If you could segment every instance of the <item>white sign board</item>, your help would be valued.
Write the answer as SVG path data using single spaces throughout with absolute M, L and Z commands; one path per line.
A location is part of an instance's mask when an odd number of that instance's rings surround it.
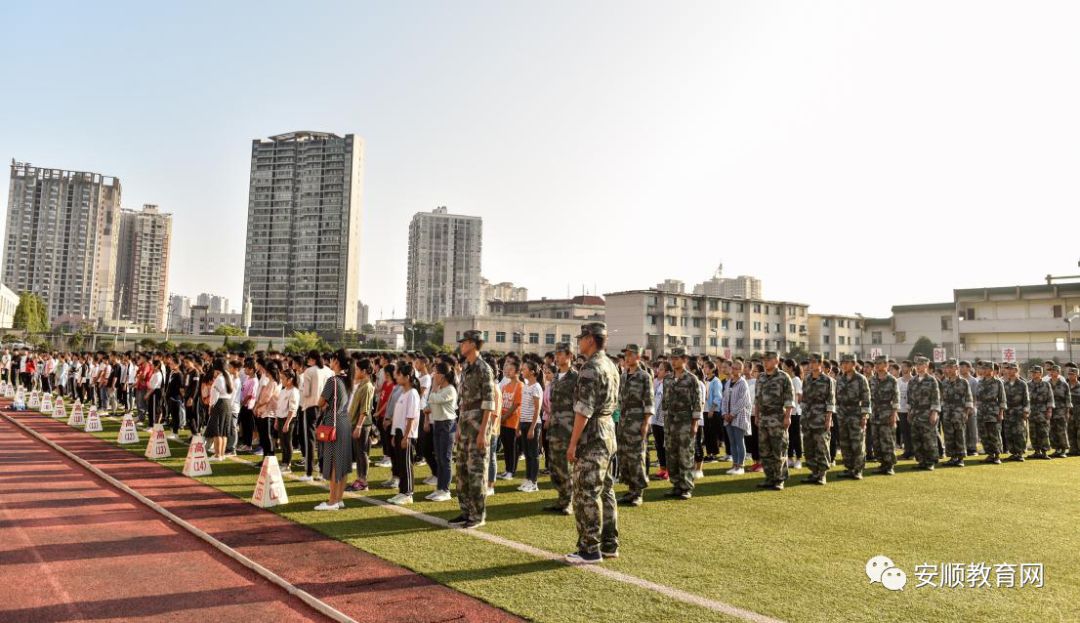
M 882 348 L 871 348 L 870 351 L 870 358 L 875 359 L 884 355 Z
M 947 354 L 945 348 L 933 348 L 933 361 L 936 363 L 943 363 L 946 359 Z
M 1016 363 L 1016 349 L 1011 347 L 1005 347 L 1001 349 L 1001 358 L 1003 362 L 1008 363 Z

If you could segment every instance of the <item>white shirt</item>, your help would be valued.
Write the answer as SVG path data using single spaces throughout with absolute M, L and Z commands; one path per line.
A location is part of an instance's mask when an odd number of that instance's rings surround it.
M 803 384 L 801 377 L 792 375 L 791 378 L 793 389 L 793 399 L 795 402 L 794 412 L 797 414 L 801 414 L 800 396 L 802 392 Z
M 419 409 L 420 399 L 418 393 L 414 388 L 406 392 L 401 392 L 396 402 L 393 414 L 392 424 L 393 430 L 400 430 L 404 432 L 406 428 L 406 421 L 410 419 L 417 420 L 421 414 Z M 414 424 L 411 432 L 409 438 L 414 439 L 418 438 L 418 426 Z
M 215 406 L 218 400 L 231 400 L 233 394 L 228 392 L 227 389 L 224 376 L 219 374 L 213 383 L 210 394 L 210 402 L 211 406 Z M 234 391 L 235 389 L 235 379 L 234 381 Z
M 155 391 L 161 387 L 162 381 L 162 375 L 160 369 L 155 369 L 155 370 L 148 382 L 148 389 L 151 391 Z
M 652 420 L 652 424 L 660 427 L 664 427 L 664 420 L 662 408 L 661 409 L 664 390 L 663 380 L 657 378 L 654 382 L 654 416 Z
M 278 418 L 283 419 L 296 412 L 299 406 L 299 390 L 295 387 L 287 389 L 282 389 L 277 396 L 277 403 L 273 414 Z
M 432 378 L 430 374 L 425 374 L 419 378 L 420 392 L 420 409 L 421 411 L 427 408 L 427 400 L 432 384 Z
M 522 388 L 522 401 L 519 422 L 531 423 L 535 415 L 535 403 L 536 399 L 543 400 L 543 390 L 538 382 L 530 383 L 524 381 Z

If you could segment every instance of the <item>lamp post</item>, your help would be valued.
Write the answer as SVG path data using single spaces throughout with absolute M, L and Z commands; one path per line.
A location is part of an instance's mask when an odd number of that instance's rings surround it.
M 1069 357 L 1069 361 L 1074 361 L 1073 356 L 1072 331 L 1071 326 L 1072 321 L 1080 317 L 1080 312 L 1075 312 L 1067 316 L 1064 320 L 1067 325 L 1067 334 Z

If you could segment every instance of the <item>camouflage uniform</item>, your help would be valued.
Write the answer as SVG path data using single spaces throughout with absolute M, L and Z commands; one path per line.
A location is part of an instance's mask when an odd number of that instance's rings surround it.
M 782 487 L 788 476 L 787 457 L 788 441 L 788 431 L 784 423 L 784 410 L 794 406 L 793 386 L 790 377 L 777 367 L 772 374 L 762 373 L 757 379 L 755 391 L 755 409 L 759 419 L 758 429 L 759 441 L 759 450 L 765 476 L 765 484 L 778 485 Z
M 1004 434 L 1007 450 L 1012 455 L 1021 455 L 1027 450 L 1027 430 L 1025 425 L 1030 409 L 1030 399 L 1028 386 L 1022 379 L 1018 378 L 1012 381 L 1004 381 L 1004 387 L 1006 399 L 1006 410 L 1004 422 Z
M 572 487 L 570 465 L 567 459 L 567 451 L 575 420 L 574 405 L 574 396 L 578 380 L 578 373 L 571 367 L 566 373 L 552 382 L 550 394 L 551 411 L 550 420 L 550 428 L 546 430 L 550 465 L 550 477 L 559 497 L 555 506 L 562 509 L 569 509 L 572 501 Z
M 965 437 L 966 431 L 966 417 L 969 409 L 973 408 L 973 399 L 969 383 L 963 378 L 957 376 L 951 379 L 946 377 L 941 383 L 941 400 L 942 406 L 941 417 L 945 442 L 945 452 L 955 462 L 962 461 L 966 454 L 967 446 Z
M 617 426 L 617 433 L 619 481 L 629 486 L 628 497 L 634 498 L 639 497 L 648 484 L 646 457 L 647 451 L 647 439 L 642 434 L 642 428 L 646 420 L 652 417 L 654 409 L 652 375 L 640 363 L 634 371 L 623 374 L 621 379 L 619 401 L 620 419 Z
M 682 494 L 690 493 L 694 490 L 693 470 L 695 437 L 693 433 L 693 423 L 699 412 L 702 399 L 698 379 L 686 369 L 681 376 L 670 374 L 664 381 L 663 394 L 661 406 L 664 416 L 665 445 L 669 478 L 675 493 Z
M 936 378 L 928 374 L 921 377 L 913 377 L 908 385 L 908 392 L 909 414 L 911 418 L 912 438 L 916 460 L 920 467 L 933 467 L 938 462 L 939 456 L 938 449 L 937 426 L 930 423 L 930 412 L 936 412 L 940 414 L 941 406 L 939 386 Z
M 837 416 L 839 443 L 846 472 L 859 476 L 865 468 L 865 418 L 871 411 L 871 405 L 869 384 L 865 376 L 858 372 L 852 372 L 850 376 L 841 372 L 836 380 Z
M 616 451 L 615 427 L 612 416 L 617 406 L 619 387 L 619 371 L 602 349 L 592 355 L 580 370 L 574 396 L 574 412 L 588 419 L 577 443 L 576 460 L 573 466 L 573 505 L 578 534 L 578 552 L 593 554 L 598 551 L 615 552 L 618 547 L 617 513 L 614 489 L 614 466 L 612 459 Z M 592 323 L 582 329 L 585 331 L 600 323 Z
M 984 451 L 988 456 L 995 457 L 1002 452 L 1001 424 L 998 420 L 998 416 L 1005 407 L 1006 399 L 1004 385 L 1001 379 L 991 376 L 980 378 L 977 388 L 977 414 L 979 425 L 979 437 L 982 442 Z
M 1068 438 L 1070 445 L 1072 456 L 1080 455 L 1080 381 L 1075 385 L 1070 385 L 1070 398 L 1072 406 L 1068 423 Z
M 455 449 L 455 461 L 458 499 L 462 515 L 470 521 L 484 521 L 486 517 L 486 480 L 489 453 L 487 448 L 481 450 L 477 448 L 476 439 L 485 421 L 484 413 L 495 410 L 494 394 L 495 388 L 493 371 L 479 355 L 474 362 L 465 366 L 460 395 L 461 405 Z
M 816 378 L 809 374 L 804 382 L 801 400 L 801 420 L 800 425 L 803 438 L 803 448 L 806 466 L 811 470 L 812 479 L 823 481 L 830 466 L 830 454 L 829 450 L 830 432 L 825 425 L 825 413 L 836 413 L 835 381 L 823 372 Z
M 898 380 L 890 374 L 886 373 L 885 378 L 880 378 L 876 373 L 870 377 L 870 389 L 872 412 L 873 437 L 876 443 L 882 471 L 892 470 L 896 462 L 896 425 L 891 421 L 892 415 L 898 411 L 899 405 Z
M 1031 444 L 1034 452 L 1041 455 L 1050 450 L 1050 418 L 1046 413 L 1055 407 L 1053 390 L 1047 381 L 1040 379 L 1040 381 L 1031 381 L 1029 389 L 1030 410 L 1029 423 Z
M 1066 380 L 1059 376 L 1056 380 L 1051 379 L 1049 383 L 1053 394 L 1054 405 L 1050 425 L 1051 446 L 1059 453 L 1063 454 L 1067 453 L 1070 447 L 1070 440 L 1068 432 L 1069 416 L 1073 407 L 1073 403 L 1070 388 Z

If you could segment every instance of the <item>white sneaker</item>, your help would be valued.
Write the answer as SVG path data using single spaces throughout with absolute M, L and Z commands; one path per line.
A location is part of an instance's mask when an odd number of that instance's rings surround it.
M 801 460 L 798 459 L 797 458 L 791 468 L 798 469 L 802 468 L 802 464 Z
M 433 491 L 425 496 L 426 501 L 427 500 L 432 500 L 435 495 L 439 491 Z
M 788 458 L 787 461 L 787 467 L 789 468 L 793 468 L 794 466 L 794 459 L 790 458 Z
M 392 461 L 388 458 L 384 457 L 384 458 L 377 462 L 374 466 L 381 467 L 392 467 Z
M 343 500 L 341 501 L 339 501 L 336 506 L 337 506 L 338 509 L 345 509 L 345 505 Z
M 495 495 L 495 488 L 493 487 L 488 487 L 485 493 L 485 497 L 487 497 Z
M 733 456 L 729 455 L 725 455 L 719 460 L 722 461 L 727 462 L 732 461 Z
M 311 476 L 303 475 L 305 476 L 300 476 L 297 480 L 301 482 L 309 482 L 313 481 L 313 477 Z
M 422 481 L 422 484 L 430 486 L 438 485 L 438 480 L 436 476 L 432 475 Z
M 526 480 L 517 488 L 517 491 L 525 492 L 529 491 L 529 486 L 530 482 Z
M 451 500 L 451 495 L 449 491 L 443 490 L 437 490 L 433 494 L 427 498 L 434 502 L 442 502 Z
M 691 476 L 695 479 L 700 479 L 704 477 L 703 471 L 701 470 L 694 470 Z
M 509 472 L 504 472 L 506 473 L 498 474 L 495 479 L 502 480 L 512 480 L 513 478 L 513 474 Z
M 732 475 L 745 475 L 745 470 L 741 467 L 734 467 L 726 472 L 727 474 Z
M 537 483 L 532 481 L 527 481 L 528 489 L 527 487 L 526 492 L 538 492 L 539 488 Z
M 167 439 L 175 441 L 179 439 L 177 435 L 172 433 L 167 434 Z
M 408 505 L 413 503 L 413 496 L 406 494 L 400 494 L 390 499 L 389 502 L 396 505 Z
M 339 508 L 337 504 L 332 505 L 326 502 L 322 502 L 313 509 L 319 511 L 335 511 Z
M 391 478 L 382 484 L 383 488 L 397 488 L 400 484 L 398 478 Z

